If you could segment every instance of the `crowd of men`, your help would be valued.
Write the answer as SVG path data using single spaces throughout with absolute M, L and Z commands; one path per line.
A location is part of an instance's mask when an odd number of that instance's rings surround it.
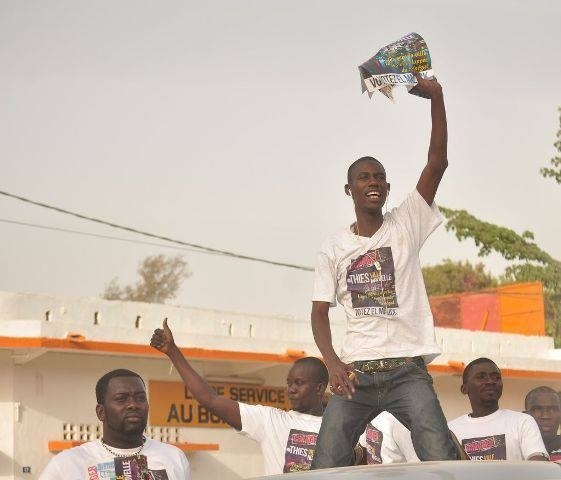
M 297 360 L 289 370 L 286 381 L 290 406 L 289 411 L 267 406 L 246 404 L 218 395 L 192 367 L 176 345 L 166 321 L 163 328 L 155 331 L 151 344 L 169 357 L 190 392 L 196 400 L 239 432 L 259 443 L 263 454 L 264 470 L 267 475 L 310 469 L 324 410 L 324 395 L 328 382 L 328 372 L 323 362 L 315 357 L 307 357 Z M 149 480 L 177 480 L 190 478 L 190 468 L 185 456 L 177 447 L 151 439 L 144 434 L 148 413 L 148 404 L 144 380 L 136 373 L 123 368 L 108 373 L 99 379 L 95 389 L 97 402 L 96 413 L 103 426 L 101 438 L 64 451 L 54 457 L 40 476 L 40 480 L 59 480 L 70 478 L 126 478 Z M 449 422 L 448 426 L 455 441 L 457 458 L 472 460 L 547 460 L 561 462 L 561 396 L 547 385 L 535 388 L 526 395 L 524 413 L 500 408 L 499 401 L 502 394 L 502 379 L 500 369 L 489 358 L 477 358 L 464 368 L 461 390 L 469 399 L 472 411 Z M 370 421 L 355 446 L 352 464 L 383 464 L 421 461 L 412 441 L 410 429 L 390 412 L 383 411 Z
M 353 201 L 356 220 L 328 238 L 319 249 L 312 302 L 311 327 L 323 360 L 309 357 L 296 361 L 286 376 L 290 411 L 265 406 L 244 404 L 217 394 L 189 363 L 175 343 L 167 322 L 153 333 L 151 345 L 168 356 L 192 396 L 209 411 L 262 446 L 265 474 L 344 466 L 360 463 L 383 463 L 437 460 L 560 460 L 561 438 L 558 433 L 561 414 L 559 395 L 545 386 L 530 391 L 525 400 L 525 413 L 499 408 L 503 386 L 500 368 L 489 358 L 478 358 L 464 367 L 461 392 L 468 397 L 472 411 L 447 423 L 426 366 L 440 353 L 419 260 L 420 247 L 443 220 L 434 199 L 448 164 L 447 145 L 448 132 L 442 87 L 436 80 L 417 76 L 416 94 L 430 100 L 432 125 L 427 160 L 415 188 L 398 207 L 386 211 L 390 187 L 384 166 L 374 157 L 362 157 L 349 166 L 344 191 Z M 103 438 L 60 453 L 49 463 L 39 480 L 119 478 L 176 480 L 190 478 L 189 464 L 178 448 L 145 438 L 148 407 L 144 383 L 136 373 L 121 369 L 102 376 L 96 388 L 98 418 L 103 424 Z M 347 329 L 339 355 L 334 351 L 328 310 L 338 303 L 346 310 Z M 324 392 L 329 385 L 332 394 L 324 409 Z

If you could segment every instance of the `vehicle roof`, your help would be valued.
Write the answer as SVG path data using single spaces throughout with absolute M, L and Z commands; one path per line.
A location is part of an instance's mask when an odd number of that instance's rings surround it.
M 370 479 L 393 480 L 530 480 L 561 480 L 561 465 L 551 462 L 543 462 L 529 461 L 521 462 L 499 461 L 441 461 L 437 462 L 410 463 L 406 464 L 368 465 L 318 470 L 260 477 L 253 480 L 289 479 L 294 480 L 364 480 Z

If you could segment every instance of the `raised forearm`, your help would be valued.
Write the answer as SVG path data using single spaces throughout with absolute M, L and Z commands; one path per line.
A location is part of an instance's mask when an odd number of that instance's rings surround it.
M 217 395 L 210 385 L 192 368 L 181 352 L 178 347 L 174 346 L 168 354 L 168 356 L 172 362 L 182 379 L 185 385 L 193 396 L 199 403 L 207 408 L 211 406 L 213 400 Z
M 232 400 L 228 398 L 217 395 L 213 388 L 194 370 L 178 348 L 174 345 L 167 354 L 180 375 L 185 385 L 191 394 L 200 404 L 211 412 L 218 416 L 227 423 L 238 430 L 242 428 L 241 416 L 238 402 Z
M 431 135 L 428 154 L 428 163 L 435 168 L 440 168 L 443 172 L 446 168 L 448 163 L 447 156 L 447 123 L 445 107 L 443 95 L 441 88 L 437 88 L 433 93 L 431 100 L 431 114 L 432 124 Z

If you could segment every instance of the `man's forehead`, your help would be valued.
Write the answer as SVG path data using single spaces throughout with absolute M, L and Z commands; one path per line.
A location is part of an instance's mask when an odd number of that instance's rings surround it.
M 111 379 L 108 383 L 107 390 L 109 394 L 115 394 L 121 392 L 145 392 L 145 387 L 142 381 L 139 377 L 131 376 L 124 376 L 122 377 L 115 377 Z
M 535 394 L 530 398 L 529 403 L 529 407 L 538 406 L 561 406 L 561 399 L 558 394 L 551 392 L 543 392 Z
M 385 169 L 379 161 L 372 159 L 366 159 L 362 160 L 353 166 L 352 171 L 353 174 L 357 174 L 361 172 L 368 172 L 374 170 L 385 173 Z
M 473 376 L 479 373 L 488 373 L 495 372 L 500 373 L 500 371 L 498 367 L 493 363 L 489 362 L 483 362 L 475 365 L 471 368 L 469 376 Z
M 300 378 L 313 379 L 314 371 L 312 365 L 302 364 L 296 364 L 291 367 L 288 373 L 287 378 L 296 378 L 296 377 Z

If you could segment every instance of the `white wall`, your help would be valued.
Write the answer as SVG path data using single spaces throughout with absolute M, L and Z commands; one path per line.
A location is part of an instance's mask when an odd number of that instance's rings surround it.
M 153 330 L 167 317 L 172 324 L 178 345 L 199 348 L 271 353 L 285 353 L 288 348 L 317 354 L 308 319 L 288 318 L 128 302 L 110 302 L 97 299 L 58 297 L 45 295 L 0 293 L 0 336 L 65 338 L 68 333 L 80 333 L 90 340 L 147 345 Z M 19 348 L 0 347 L 0 480 L 34 480 L 52 455 L 47 448 L 48 440 L 63 440 L 63 424 L 96 424 L 94 386 L 100 376 L 114 368 L 128 368 L 141 374 L 145 380 L 180 380 L 166 359 L 102 353 Z M 444 353 L 434 362 L 445 366 L 449 360 L 467 362 L 479 356 L 491 357 L 503 368 L 561 372 L 561 355 L 554 351 L 551 338 L 447 329 L 439 328 L 436 336 Z M 218 452 L 194 452 L 188 454 L 196 480 L 248 478 L 262 473 L 261 453 L 253 442 L 228 429 L 182 428 L 180 432 L 180 441 L 198 443 L 219 443 Z M 201 374 L 225 377 L 233 375 L 262 377 L 269 386 L 284 386 L 289 365 L 258 362 L 209 361 L 192 362 Z M 459 392 L 461 379 L 458 375 L 439 374 L 433 380 L 448 420 L 469 411 L 469 403 Z M 534 386 L 545 384 L 561 390 L 560 382 L 506 378 L 502 406 L 522 411 L 524 394 Z M 336 343 L 342 340 L 343 323 L 336 323 L 332 331 Z M 19 420 L 14 417 L 14 404 L 20 405 Z M 32 474 L 22 474 L 22 466 L 30 466 Z

